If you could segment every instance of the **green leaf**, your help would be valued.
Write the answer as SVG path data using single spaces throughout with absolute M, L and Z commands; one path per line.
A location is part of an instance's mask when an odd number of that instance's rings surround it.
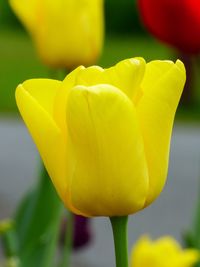
M 60 201 L 49 177 L 45 169 L 43 169 L 41 175 L 39 183 L 36 189 L 28 194 L 22 202 L 20 206 L 16 215 L 16 225 L 15 229 L 18 240 L 18 255 L 20 259 L 20 267 L 49 267 L 54 266 L 54 262 L 55 254 L 57 246 L 57 241 L 62 213 L 62 205 Z
M 193 233 L 189 232 L 190 231 L 187 231 L 183 232 L 183 236 L 182 234 L 183 238 L 185 247 L 190 248 L 195 248 L 197 246 L 195 238 Z

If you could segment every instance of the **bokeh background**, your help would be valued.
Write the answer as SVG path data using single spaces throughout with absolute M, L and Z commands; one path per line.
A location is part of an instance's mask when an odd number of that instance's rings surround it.
M 20 117 L 16 107 L 14 94 L 16 86 L 21 82 L 27 79 L 37 77 L 49 77 L 49 70 L 38 59 L 31 40 L 20 23 L 11 11 L 6 0 L 0 0 L 0 220 L 12 216 L 18 203 L 24 194 L 37 182 L 39 157 L 36 149 Z M 169 174 L 167 184 L 159 199 L 149 208 L 131 217 L 129 223 L 129 248 L 144 232 L 156 238 L 166 233 L 172 235 L 182 242 L 182 237 L 193 225 L 195 213 L 198 203 L 198 193 L 200 193 L 200 75 L 200 61 L 197 56 L 195 66 L 195 102 L 191 105 L 181 105 L 178 110 L 172 140 Z M 139 18 L 136 1 L 130 0 L 105 0 L 105 11 L 106 31 L 104 49 L 98 63 L 104 67 L 108 67 L 125 58 L 137 56 L 142 56 L 148 61 L 155 59 L 176 59 L 178 54 L 169 47 L 155 40 L 144 28 Z M 91 230 L 93 234 L 93 239 L 89 246 L 73 254 L 74 266 L 84 266 L 109 267 L 114 266 L 114 255 L 111 231 L 108 221 L 104 218 L 94 218 L 91 223 Z

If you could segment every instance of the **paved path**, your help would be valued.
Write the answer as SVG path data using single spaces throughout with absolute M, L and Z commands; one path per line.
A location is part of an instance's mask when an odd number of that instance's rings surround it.
M 129 223 L 129 243 L 130 247 L 139 236 L 144 233 L 148 233 L 154 237 L 157 237 L 164 234 L 171 234 L 180 240 L 182 234 L 190 225 L 194 211 L 194 206 L 196 203 L 198 189 L 200 192 L 200 127 L 194 125 L 187 126 L 180 124 L 175 127 L 172 141 L 170 162 L 170 166 L 167 184 L 163 192 L 157 201 L 147 209 L 131 217 Z M 0 119 L 0 218 L 11 215 L 17 202 L 28 188 L 34 184 L 37 173 L 37 167 L 39 159 L 36 149 L 24 126 L 19 120 L 9 119 Z M 92 225 L 95 236 L 94 242 L 89 248 L 75 254 L 74 257 L 74 266 L 81 267 L 114 267 L 114 260 L 112 238 L 110 226 L 107 219 L 103 218 L 97 218 L 92 221 Z

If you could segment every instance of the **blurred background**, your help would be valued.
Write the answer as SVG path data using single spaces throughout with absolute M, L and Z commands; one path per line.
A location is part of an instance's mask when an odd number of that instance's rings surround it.
M 49 69 L 41 63 L 37 56 L 31 39 L 11 10 L 6 0 L 0 0 L 0 220 L 12 216 L 18 203 L 24 194 L 36 183 L 38 172 L 39 155 L 18 113 L 14 95 L 16 86 L 21 82 L 30 78 L 48 77 Z M 169 174 L 166 187 L 157 201 L 149 208 L 131 217 L 129 223 L 129 247 L 145 232 L 155 238 L 165 234 L 171 234 L 181 241 L 183 235 L 192 225 L 198 200 L 198 194 L 200 190 L 200 80 L 199 76 L 200 70 L 200 61 L 197 55 L 194 68 L 195 76 L 194 87 L 195 101 L 188 104 L 182 104 L 178 109 L 172 140 Z M 174 60 L 179 56 L 177 52 L 157 40 L 147 32 L 140 20 L 136 1 L 130 0 L 105 0 L 105 39 L 103 52 L 97 64 L 103 67 L 109 67 L 122 59 L 137 56 L 142 56 L 148 61 L 155 59 L 170 59 Z M 74 266 L 83 266 L 110 267 L 114 266 L 114 253 L 110 226 L 106 218 L 96 218 L 91 221 L 92 240 L 88 247 L 74 253 L 73 258 Z

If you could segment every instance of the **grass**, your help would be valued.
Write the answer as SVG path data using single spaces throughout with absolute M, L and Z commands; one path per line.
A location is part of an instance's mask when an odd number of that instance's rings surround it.
M 31 78 L 48 77 L 49 73 L 48 67 L 44 66 L 37 57 L 32 43 L 28 35 L 21 31 L 14 31 L 6 29 L 8 30 L 0 30 L 0 112 L 3 112 L 15 114 L 17 110 L 15 102 L 14 92 L 17 85 L 24 80 Z M 142 56 L 148 61 L 155 59 L 174 59 L 174 55 L 170 50 L 153 39 L 142 36 L 108 36 L 105 41 L 103 52 L 98 64 L 104 67 L 108 67 L 125 58 L 137 56 Z M 197 105 L 188 111 L 184 109 L 179 111 L 180 118 L 197 119 L 200 117 L 200 108 Z

